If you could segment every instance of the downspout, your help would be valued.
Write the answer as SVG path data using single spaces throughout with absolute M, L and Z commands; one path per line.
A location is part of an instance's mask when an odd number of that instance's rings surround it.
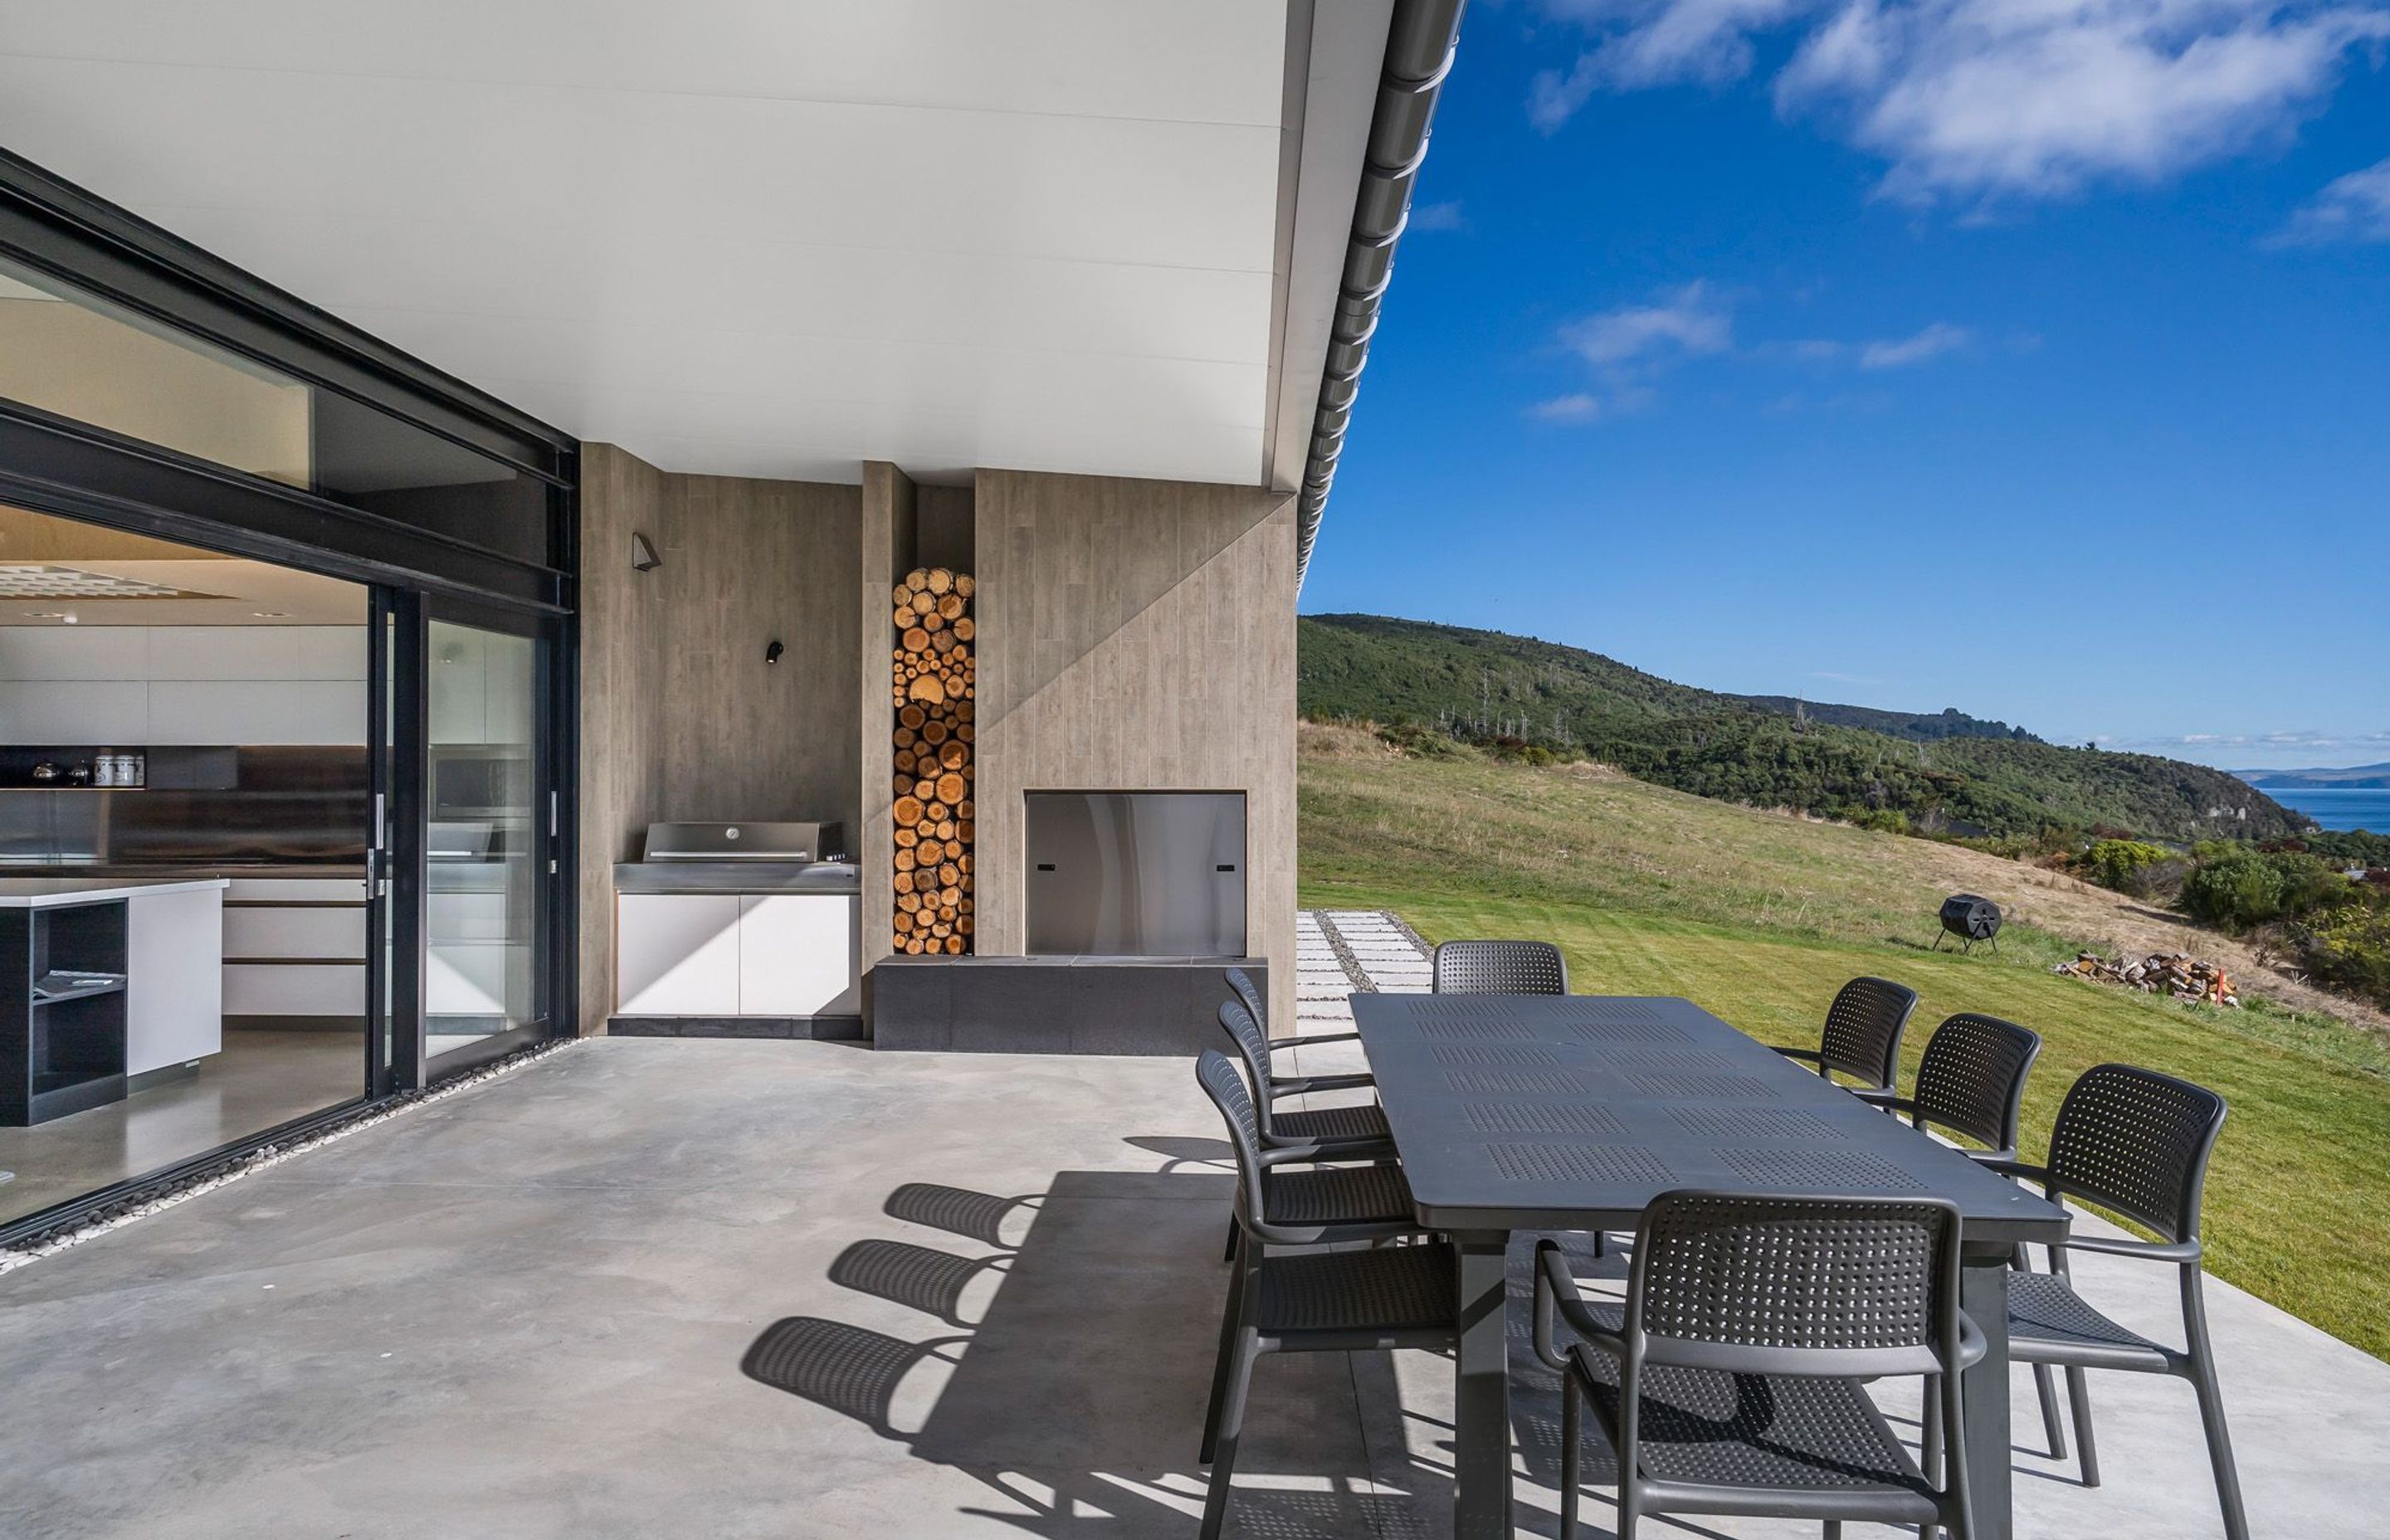
M 1390 281 L 1394 251 L 1406 225 L 1412 191 L 1428 147 L 1430 124 L 1442 85 L 1454 61 L 1464 0 L 1395 0 L 1368 142 L 1298 507 L 1297 580 L 1299 588 L 1317 535 L 1384 293 Z

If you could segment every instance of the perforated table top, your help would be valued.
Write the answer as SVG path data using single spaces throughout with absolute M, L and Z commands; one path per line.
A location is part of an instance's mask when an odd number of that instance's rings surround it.
M 1857 1099 L 1682 998 L 1356 994 L 1350 997 L 1357 1028 L 1424 1226 L 1441 1230 L 1629 1229 L 1654 1196 L 1679 1187 L 1945 1198 L 1959 1205 L 1971 1245 L 2062 1240 L 2068 1224 L 2062 1210 Z

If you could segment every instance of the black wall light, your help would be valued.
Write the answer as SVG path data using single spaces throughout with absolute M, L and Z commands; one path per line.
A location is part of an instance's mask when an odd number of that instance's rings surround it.
M 661 566 L 661 558 L 647 535 L 634 532 L 632 566 L 635 571 L 643 572 L 651 571 Z
M 783 644 L 778 639 L 774 639 L 768 644 L 765 656 L 765 661 L 767 665 L 777 664 L 784 651 Z

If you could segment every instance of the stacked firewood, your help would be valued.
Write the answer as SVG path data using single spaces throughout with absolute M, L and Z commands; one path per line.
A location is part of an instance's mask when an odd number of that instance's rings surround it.
M 2240 1004 L 2237 990 L 2224 967 L 2183 954 L 2153 954 L 2139 958 L 2121 953 L 2114 961 L 2088 950 L 2072 962 L 2056 965 L 2051 971 L 2116 984 L 2146 993 L 2166 995 L 2179 1000 L 2199 1001 L 2237 1007 Z
M 969 610 L 974 579 L 944 568 L 916 569 L 893 588 L 892 703 L 895 712 L 893 819 L 895 906 L 893 943 L 897 951 L 910 955 L 966 953 L 975 926 L 972 871 L 975 665 L 970 646 L 976 631 Z

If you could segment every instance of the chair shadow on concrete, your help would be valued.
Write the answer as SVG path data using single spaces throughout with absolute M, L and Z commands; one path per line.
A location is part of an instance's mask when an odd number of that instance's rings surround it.
M 1030 1534 L 1181 1537 L 1197 1534 L 1206 1472 L 1196 1462 L 1228 1272 L 1218 1261 L 1218 1233 L 1230 1199 L 1230 1178 L 1198 1163 L 1177 1172 L 1062 1171 L 1044 1195 L 1005 1197 L 928 1184 L 901 1185 L 884 1204 L 889 1216 L 976 1243 L 958 1252 L 893 1237 L 861 1237 L 837 1253 L 828 1277 L 867 1300 L 877 1327 L 890 1328 L 889 1303 L 919 1315 L 919 1337 L 807 1315 L 776 1320 L 749 1347 L 739 1366 L 749 1379 L 849 1418 L 921 1461 L 965 1474 L 989 1495 L 982 1504 L 925 1482 L 920 1533 L 937 1533 L 936 1510 Z M 1450 1502 L 1449 1475 L 1363 1441 L 1363 1427 L 1401 1427 L 1392 1360 L 1381 1354 L 1321 1354 L 1271 1363 L 1259 1384 L 1229 1532 L 1238 1536 L 1348 1538 L 1434 1534 Z M 1207 1147 L 1214 1141 L 1139 1141 L 1140 1147 Z
M 1123 1140 L 1128 1145 L 1163 1157 L 1168 1163 L 1164 1171 L 1176 1171 L 1189 1166 L 1213 1167 L 1228 1174 L 1235 1170 L 1233 1149 L 1226 1140 L 1206 1137 L 1136 1136 Z
M 1044 1195 L 1007 1198 L 932 1183 L 906 1183 L 893 1190 L 882 1210 L 893 1218 L 941 1230 L 991 1246 L 1006 1247 L 1006 1224 L 1020 1214 L 1034 1212 Z

